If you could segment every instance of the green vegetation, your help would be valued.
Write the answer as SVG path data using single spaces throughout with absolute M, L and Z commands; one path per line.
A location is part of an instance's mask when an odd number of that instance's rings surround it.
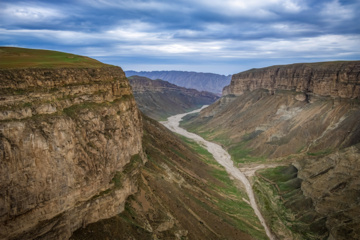
M 331 153 L 331 149 L 325 149 L 327 150 L 316 152 L 307 152 L 307 155 L 312 156 L 316 156 L 329 155 L 327 154 Z
M 228 151 L 232 158 L 234 162 L 238 164 L 241 163 L 260 162 L 265 162 L 266 158 L 264 157 L 254 157 L 250 155 L 252 151 L 252 150 L 245 147 L 246 143 L 247 142 L 240 142 L 239 144 L 235 146 L 231 146 L 228 150 Z
M 264 156 L 252 156 L 252 150 L 247 147 L 247 143 L 253 139 L 263 131 L 257 131 L 247 134 L 243 136 L 241 141 L 237 142 L 229 137 L 224 133 L 222 133 L 217 130 L 207 130 L 205 131 L 201 129 L 201 123 L 199 123 L 188 125 L 188 122 L 196 116 L 185 117 L 180 123 L 180 126 L 203 137 L 205 139 L 209 141 L 215 142 L 219 144 L 225 148 L 231 156 L 235 164 L 243 163 L 264 162 L 267 158 Z
M 93 110 L 104 107 L 108 107 L 112 105 L 117 104 L 122 101 L 126 101 L 133 97 L 131 96 L 133 95 L 123 95 L 121 98 L 117 99 L 112 102 L 104 102 L 100 103 L 88 102 L 84 102 L 80 104 L 74 105 L 70 106 L 72 107 L 65 108 L 64 107 L 63 112 L 67 115 L 72 118 L 76 118 L 78 113 L 82 110 L 85 109 L 89 109 Z
M 297 176 L 297 169 L 291 165 L 289 166 L 280 166 L 275 168 L 259 170 L 255 179 L 255 183 L 253 187 L 257 201 L 267 222 L 279 238 L 304 239 L 327 239 L 327 232 L 325 224 L 327 220 L 317 213 L 314 208 L 311 199 L 304 196 L 301 187 L 301 180 Z
M 264 236 L 264 232 L 260 232 L 258 229 L 262 229 L 262 227 L 257 218 L 252 208 L 249 204 L 244 201 L 244 199 L 249 199 L 245 191 L 240 189 L 234 181 L 235 180 L 230 179 L 229 175 L 224 168 L 224 167 L 219 164 L 207 150 L 194 141 L 185 137 L 181 136 L 181 139 L 195 152 L 200 155 L 202 161 L 203 161 L 212 167 L 211 175 L 219 181 L 219 185 L 211 185 L 210 187 L 225 198 L 219 199 L 213 199 L 213 203 L 217 205 L 222 211 L 230 216 L 234 222 L 229 224 L 234 224 L 234 226 L 248 233 L 253 236 L 257 239 L 266 239 L 266 236 Z M 207 209 L 212 212 L 211 207 L 208 206 Z M 255 225 L 258 228 L 254 228 Z
M 111 65 L 104 64 L 94 59 L 87 57 L 66 53 L 55 51 L 45 50 L 31 49 L 11 47 L 0 47 L 0 69 L 17 68 L 62 68 L 66 67 L 79 68 L 97 68 L 107 66 Z

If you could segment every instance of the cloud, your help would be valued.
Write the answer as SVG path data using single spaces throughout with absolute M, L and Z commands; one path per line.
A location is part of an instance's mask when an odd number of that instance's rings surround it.
M 306 8 L 303 2 L 295 0 L 269 0 L 265 1 L 261 0 L 253 0 L 249 1 L 245 0 L 214 0 L 210 1 L 204 0 L 196 1 L 201 7 L 211 11 L 230 16 L 237 16 L 255 18 L 276 18 L 277 16 L 276 12 L 281 12 L 296 13 Z
M 324 19 L 324 21 L 332 23 L 335 23 L 341 21 L 352 19 L 355 17 L 355 13 L 353 8 L 350 6 L 341 5 L 339 1 L 338 0 L 334 0 L 332 1 L 324 4 L 324 7 L 320 13 L 320 14 Z
M 357 22 L 356 13 L 360 11 L 360 1 L 320 0 L 245 0 L 176 0 L 172 1 L 158 0 L 65 0 L 54 1 L 36 0 L 21 1 L 13 0 L 1 0 L 0 5 L 0 45 L 14 45 L 26 47 L 46 48 L 91 56 L 121 64 L 129 62 L 133 66 L 139 62 L 144 67 L 148 62 L 152 66 L 175 66 L 190 67 L 201 66 L 203 71 L 206 66 L 215 66 L 219 62 L 219 69 L 230 69 L 245 63 L 258 66 L 267 62 L 288 63 L 295 61 L 334 59 L 360 59 L 360 54 L 357 46 L 360 41 L 360 26 Z M 215 71 L 214 67 L 208 68 Z
M 34 5 L 27 3 L 21 3 L 19 4 L 6 4 L 2 6 L 2 10 L 0 10 L 3 19 L 5 19 L 10 22 L 16 22 L 27 23 L 31 22 L 40 23 L 46 21 L 50 21 L 56 19 L 61 19 L 66 18 L 66 15 L 60 11 L 56 9 L 49 7 Z

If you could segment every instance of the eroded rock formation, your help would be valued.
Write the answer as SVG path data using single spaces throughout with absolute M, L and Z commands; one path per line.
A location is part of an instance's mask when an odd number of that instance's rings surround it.
M 315 63 L 296 64 L 280 66 L 275 66 L 264 68 L 250 70 L 233 75 L 230 85 L 225 87 L 223 90 L 223 95 L 227 95 L 231 94 L 236 95 L 241 95 L 245 91 L 259 89 L 266 89 L 272 91 L 272 92 L 280 90 L 290 90 L 306 94 L 316 94 L 322 96 L 327 96 L 347 98 L 356 98 L 360 97 L 360 61 L 351 61 L 347 62 L 337 62 Z
M 0 239 L 68 239 L 74 230 L 93 222 L 116 215 L 123 210 L 126 198 L 137 190 L 136 176 L 138 171 L 137 162 L 141 162 L 141 154 L 142 123 L 130 86 L 121 68 L 104 66 L 95 68 L 4 69 L 0 70 L 0 90 L 1 94 L 0 111 Z

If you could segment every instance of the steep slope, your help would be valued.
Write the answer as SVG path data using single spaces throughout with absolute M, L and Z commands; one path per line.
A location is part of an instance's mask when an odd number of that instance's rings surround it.
M 133 76 L 129 78 L 135 98 L 140 110 L 147 115 L 157 120 L 162 120 L 172 115 L 185 112 L 194 109 L 198 108 L 203 105 L 208 105 L 216 101 L 219 97 L 212 93 L 208 92 L 200 92 L 194 89 L 189 89 L 177 86 L 162 80 L 152 80 L 148 78 L 136 76 Z
M 6 60 L 8 64 L 0 69 L 0 223 L 0 239 L 68 239 L 77 228 L 105 218 L 109 218 L 123 211 L 126 198 L 137 191 L 137 177 L 141 163 L 142 150 L 141 139 L 143 133 L 141 119 L 127 79 L 121 68 L 102 64 L 94 60 L 70 54 L 48 51 L 11 48 L 0 48 L 1 60 Z M 42 63 L 41 58 L 47 63 Z
M 247 202 L 245 193 L 237 188 L 241 186 L 229 178 L 224 168 L 219 165 L 206 150 L 188 139 L 181 139 L 173 134 L 163 126 L 148 117 L 143 116 L 144 130 L 143 146 L 148 160 L 141 172 L 139 192 L 130 197 L 124 212 L 115 217 L 92 224 L 75 232 L 71 239 L 207 239 L 267 239 L 265 234 L 252 209 Z
M 199 91 L 206 91 L 214 93 L 220 95 L 224 86 L 228 85 L 231 79 L 231 75 L 226 76 L 217 74 L 209 73 L 188 72 L 184 71 L 152 71 L 148 72 L 144 71 L 139 72 L 133 71 L 125 71 L 127 77 L 135 75 L 146 77 L 154 80 L 159 79 L 164 80 L 179 86 L 192 89 L 195 89 Z
M 360 61 L 340 62 L 286 65 L 252 70 L 233 75 L 231 84 L 224 88 L 224 96 L 197 116 L 189 117 L 183 126 L 225 146 L 239 167 L 251 167 L 269 162 L 275 162 L 279 164 L 293 164 L 299 171 L 291 182 L 300 182 L 301 194 L 297 194 L 291 201 L 301 205 L 310 200 L 312 208 L 303 211 L 317 211 L 318 217 L 304 218 L 302 224 L 310 226 L 316 219 L 324 218 L 324 222 L 331 237 L 335 239 L 357 239 L 359 236 L 360 218 L 349 212 L 358 212 L 360 208 L 359 202 L 352 194 L 358 194 L 360 181 L 358 175 L 359 156 L 356 146 L 360 139 L 360 106 L 359 102 L 360 92 Z M 274 186 L 285 184 L 275 177 L 268 182 L 260 177 L 255 177 L 254 181 L 262 188 L 258 200 L 263 203 L 264 211 L 276 211 L 277 207 L 285 204 Z M 291 216 L 303 216 L 304 212 L 298 213 L 291 211 L 291 204 L 287 206 L 290 211 L 285 218 L 281 218 L 276 224 L 272 219 L 274 232 L 285 238 L 290 236 L 283 233 L 277 228 L 279 221 L 292 224 L 292 231 L 298 234 L 305 231 L 297 229 Z M 296 186 L 289 185 L 289 190 L 298 191 Z M 270 175 L 273 170 L 269 169 L 265 174 Z M 266 184 L 270 184 L 268 188 L 261 187 Z

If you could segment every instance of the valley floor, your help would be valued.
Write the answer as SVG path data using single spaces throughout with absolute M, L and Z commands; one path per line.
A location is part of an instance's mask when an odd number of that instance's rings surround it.
M 250 183 L 244 173 L 234 166 L 230 156 L 220 145 L 207 141 L 198 135 L 187 131 L 184 129 L 179 127 L 179 123 L 184 116 L 198 112 L 200 112 L 205 106 L 204 107 L 185 114 L 179 114 L 168 118 L 163 124 L 172 131 L 176 133 L 180 134 L 195 141 L 207 149 L 214 157 L 226 170 L 230 175 L 236 179 L 240 180 L 244 185 L 249 198 L 251 207 L 254 209 L 255 213 L 259 219 L 265 230 L 267 235 L 271 239 L 275 239 L 269 229 L 265 222 L 265 220 L 260 211 L 255 200 L 255 196 Z

